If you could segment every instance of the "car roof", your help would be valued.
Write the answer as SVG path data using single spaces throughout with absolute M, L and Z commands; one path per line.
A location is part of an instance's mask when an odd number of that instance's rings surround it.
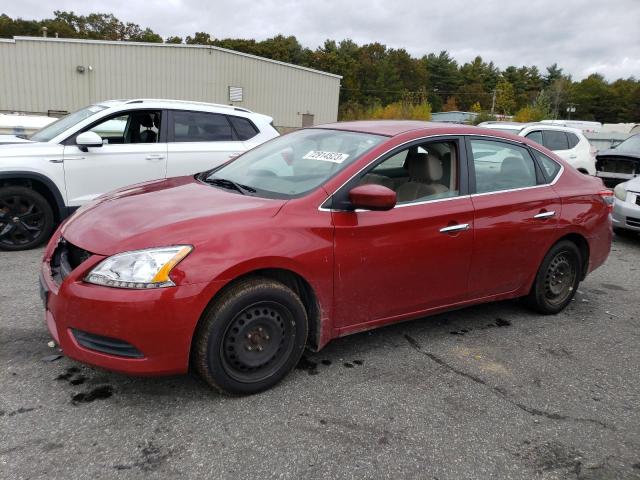
M 471 127 L 467 125 L 447 123 L 443 122 L 435 122 L 408 120 L 364 120 L 362 121 L 351 121 L 331 123 L 314 126 L 313 128 L 341 130 L 390 136 L 396 136 L 410 131 L 421 130 L 447 130 L 454 132 L 464 133 L 463 131 L 468 129 L 479 130 L 477 127 Z
M 101 101 L 94 104 L 107 107 L 114 107 L 126 105 L 144 104 L 149 106 L 169 108 L 206 110 L 217 111 L 221 109 L 231 110 L 244 113 L 255 113 L 247 109 L 231 105 L 220 104 L 185 100 L 169 99 L 137 98 L 139 99 L 118 99 Z

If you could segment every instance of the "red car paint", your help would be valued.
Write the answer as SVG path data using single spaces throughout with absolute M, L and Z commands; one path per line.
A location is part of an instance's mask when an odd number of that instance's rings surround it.
M 569 235 L 585 238 L 589 251 L 588 273 L 603 263 L 608 256 L 612 236 L 609 209 L 599 194 L 602 181 L 579 173 L 548 150 L 522 137 L 468 127 L 418 122 L 371 121 L 334 124 L 315 128 L 338 129 L 388 135 L 387 139 L 311 193 L 287 201 L 241 195 L 209 186 L 190 176 L 147 183 L 114 192 L 84 208 L 58 229 L 45 250 L 41 273 L 48 293 L 47 326 L 67 356 L 99 367 L 132 374 L 167 374 L 187 372 L 194 329 L 209 303 L 224 286 L 240 277 L 265 268 L 291 271 L 309 283 L 319 307 L 319 316 L 311 326 L 317 350 L 333 338 L 466 305 L 527 295 L 545 253 L 558 240 Z M 442 135 L 493 137 L 535 147 L 565 167 L 555 184 L 490 194 L 472 194 L 390 211 L 343 212 L 318 208 L 345 182 L 385 152 L 408 141 Z M 83 282 L 84 276 L 106 256 L 125 251 L 180 244 L 191 244 L 195 249 L 170 273 L 176 287 L 140 291 L 105 287 Z M 144 353 L 143 358 L 132 359 L 93 351 L 79 345 L 71 333 L 71 328 L 126 341 Z M 94 254 L 59 284 L 52 279 L 50 261 L 60 238 Z M 445 226 L 468 223 L 469 230 L 444 235 L 439 230 Z M 555 210 L 556 217 L 536 221 L 534 214 Z

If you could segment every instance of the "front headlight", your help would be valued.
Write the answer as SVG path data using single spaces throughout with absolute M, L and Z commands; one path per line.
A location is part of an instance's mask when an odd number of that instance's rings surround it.
M 615 197 L 622 201 L 626 200 L 627 191 L 625 185 L 625 183 L 621 183 L 617 185 L 616 185 L 614 189 L 614 193 Z
M 149 249 L 120 253 L 107 258 L 91 270 L 84 280 L 89 283 L 111 287 L 135 289 L 145 289 L 175 286 L 169 275 L 172 269 L 192 251 L 193 247 L 186 245 L 175 246 Z

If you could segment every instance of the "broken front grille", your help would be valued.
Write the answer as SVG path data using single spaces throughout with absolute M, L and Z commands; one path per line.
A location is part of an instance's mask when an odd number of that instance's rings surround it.
M 76 268 L 91 256 L 91 253 L 74 245 L 61 238 L 52 256 L 50 265 L 53 279 L 59 284 Z
M 596 168 L 598 171 L 605 172 L 627 174 L 635 174 L 640 173 L 639 161 L 623 157 L 602 157 L 597 160 Z

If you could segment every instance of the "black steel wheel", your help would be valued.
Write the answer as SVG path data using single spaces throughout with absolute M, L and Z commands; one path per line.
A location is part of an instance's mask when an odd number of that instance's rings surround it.
M 51 207 L 45 198 L 37 192 L 29 188 L 20 186 L 8 186 L 0 188 L 0 250 L 25 250 L 33 248 L 41 244 L 49 238 L 54 225 L 54 217 Z
M 259 381 L 272 375 L 279 369 L 289 356 L 294 344 L 294 332 L 295 322 L 289 309 L 285 306 L 277 302 L 266 301 L 256 303 L 242 310 L 232 321 L 225 332 L 220 354 L 223 367 L 228 375 L 241 382 L 252 382 Z
M 564 309 L 573 298 L 580 282 L 582 269 L 582 259 L 579 249 L 572 241 L 560 241 L 552 247 L 545 257 L 539 269 L 530 293 L 526 299 L 528 304 L 537 311 L 546 314 L 555 314 Z
M 265 390 L 275 385 L 297 364 L 305 347 L 308 329 L 306 311 L 299 297 L 290 288 L 279 282 L 265 278 L 256 277 L 240 281 L 223 291 L 206 311 L 197 328 L 192 348 L 192 364 L 203 379 L 209 384 L 222 392 L 236 394 L 250 394 Z
M 569 252 L 565 251 L 561 251 L 553 257 L 545 274 L 545 297 L 549 303 L 555 305 L 563 303 L 572 295 L 577 274 L 576 267 L 576 263 Z

